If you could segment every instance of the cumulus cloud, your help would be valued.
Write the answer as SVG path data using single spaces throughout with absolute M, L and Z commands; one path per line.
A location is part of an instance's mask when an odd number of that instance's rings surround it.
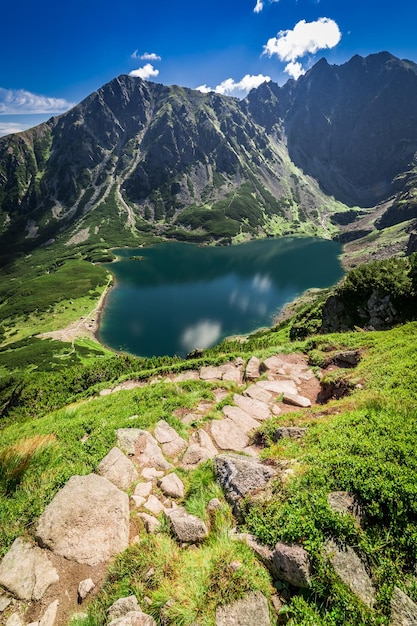
M 131 55 L 132 60 L 133 59 L 141 60 L 154 61 L 161 61 L 161 56 L 156 54 L 157 53 L 150 53 L 146 52 L 141 54 L 140 55 L 138 49 L 136 49 Z
M 264 82 L 268 82 L 272 79 L 268 76 L 265 76 L 261 74 L 257 75 L 252 75 L 246 74 L 241 80 L 236 82 L 233 78 L 229 78 L 223 81 L 214 88 L 211 88 L 206 85 L 202 85 L 196 88 L 198 90 L 204 93 L 207 93 L 213 91 L 220 94 L 226 95 L 237 94 L 247 94 L 252 89 L 257 87 Z
M 144 66 L 130 72 L 128 76 L 143 78 L 141 79 L 147 80 L 148 78 L 155 77 L 159 75 L 159 70 L 154 68 L 152 64 L 148 63 L 144 65 Z
M 47 97 L 42 95 L 37 95 L 22 89 L 17 90 L 0 88 L 0 115 L 33 114 L 56 114 L 65 112 L 75 104 L 64 99 Z
M 317 20 L 318 21 L 308 22 L 302 20 L 296 24 L 293 30 L 286 30 L 280 31 L 276 37 L 270 38 L 264 47 L 263 54 L 271 57 L 275 55 L 283 62 L 289 62 L 284 70 L 296 79 L 304 72 L 303 66 L 297 60 L 309 54 L 314 54 L 319 50 L 330 49 L 336 46 L 339 42 L 341 38 L 341 32 L 336 22 L 329 18 L 324 17 Z

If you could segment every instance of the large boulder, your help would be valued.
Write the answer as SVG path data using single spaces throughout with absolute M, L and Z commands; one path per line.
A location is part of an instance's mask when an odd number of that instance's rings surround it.
M 271 622 L 269 616 L 268 603 L 266 598 L 260 591 L 248 593 L 241 599 L 228 605 L 216 608 L 216 626 L 270 626 Z
M 129 488 L 136 480 L 137 482 L 139 476 L 137 471 L 131 460 L 127 458 L 125 454 L 118 448 L 114 447 L 101 461 L 97 469 L 97 473 L 111 482 L 120 489 L 125 490 Z
M 361 601 L 369 607 L 372 608 L 375 602 L 376 592 L 370 577 L 364 565 L 358 556 L 351 547 L 343 545 L 339 545 L 333 540 L 328 540 L 325 545 L 325 551 L 334 569 L 341 579 Z
M 94 474 L 85 476 L 73 476 L 63 488 L 59 491 L 40 517 L 36 533 L 36 537 L 41 546 L 49 548 L 52 552 L 79 563 L 93 566 L 106 561 L 129 546 L 129 500 L 127 495 L 106 479 Z
M 276 476 L 276 472 L 272 467 L 265 465 L 256 459 L 232 454 L 226 454 L 215 457 L 214 461 L 217 478 L 224 491 L 226 498 L 231 505 L 237 506 L 240 499 L 247 495 L 263 489 L 267 486 L 272 477 Z
M 10 549 L 4 557 L 0 564 L 0 585 L 1 585 L 19 599 L 28 601 L 41 599 L 49 586 L 59 581 L 59 577 L 55 569 L 49 560 L 45 552 L 36 546 L 17 538 L 12 545 Z

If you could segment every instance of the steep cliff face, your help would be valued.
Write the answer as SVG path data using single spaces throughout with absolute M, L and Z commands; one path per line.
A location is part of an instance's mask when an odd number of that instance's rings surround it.
M 330 235 L 350 218 L 333 216 L 347 208 L 337 202 L 368 207 L 395 193 L 399 200 L 380 221 L 380 227 L 414 215 L 414 161 L 417 150 L 417 65 L 382 53 L 365 58 L 355 57 L 342 66 L 331 66 L 323 59 L 304 76 L 281 87 L 273 83 L 264 83 L 243 101 L 213 93 L 205 94 L 176 86 L 169 87 L 126 76 L 116 78 L 67 113 L 29 131 L 0 139 L 0 244 L 6 257 L 10 248 L 29 249 L 58 236 L 69 244 L 82 241 L 117 243 L 144 230 L 172 236 L 228 239 L 239 234 L 257 235 L 295 233 Z

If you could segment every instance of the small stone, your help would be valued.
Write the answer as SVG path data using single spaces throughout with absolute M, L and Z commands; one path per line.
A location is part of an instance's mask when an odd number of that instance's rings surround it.
M 125 490 L 129 488 L 138 478 L 138 472 L 133 464 L 119 448 L 115 447 L 103 458 L 97 469 L 97 473 L 111 482 L 120 489 Z
M 153 515 L 158 515 L 163 512 L 165 507 L 164 506 L 154 495 L 150 495 L 148 499 L 143 506 L 150 511 Z
M 199 518 L 193 515 L 188 514 L 183 508 L 178 508 L 171 511 L 164 511 L 169 520 L 173 531 L 180 542 L 189 543 L 199 543 L 208 536 L 208 530 L 204 522 Z
M 332 510 L 342 514 L 349 514 L 353 516 L 359 525 L 360 525 L 363 519 L 364 515 L 363 509 L 356 498 L 345 491 L 329 492 L 328 499 L 329 506 Z
M 5 626 L 24 626 L 24 623 L 19 613 L 13 613 L 7 620 L 5 624 Z
M 107 611 L 107 616 L 109 621 L 116 619 L 132 611 L 139 611 L 141 610 L 136 597 L 133 595 L 121 598 L 111 605 Z
M 144 483 L 138 483 L 135 488 L 134 492 L 134 496 L 144 497 L 145 498 L 149 496 L 152 490 L 153 484 L 152 482 L 146 482 Z
M 204 448 L 198 444 L 191 444 L 188 448 L 184 455 L 182 459 L 182 466 L 186 468 L 194 467 L 207 460 L 210 458 L 209 452 Z
M 141 496 L 132 495 L 131 498 L 136 508 L 140 508 L 146 502 L 146 498 Z
M 118 429 L 116 432 L 117 436 L 118 446 L 127 454 L 134 456 L 138 464 L 142 467 L 152 467 L 158 470 L 166 470 L 171 468 L 172 466 L 164 457 L 160 448 L 155 438 L 148 432 L 144 430 L 131 428 L 133 429 Z
M 207 511 L 210 512 L 214 511 L 219 510 L 222 508 L 222 504 L 221 502 L 218 498 L 214 498 L 210 500 L 207 506 Z
M 260 376 L 260 366 L 261 362 L 260 361 L 257 357 L 253 356 L 249 359 L 249 360 L 246 366 L 245 375 L 246 380 L 255 380 L 259 378 Z
M 84 600 L 91 591 L 95 588 L 95 585 L 91 577 L 80 582 L 78 586 L 78 596 L 80 600 L 80 601 Z
M 293 427 L 278 427 L 271 433 L 271 437 L 274 442 L 276 442 L 283 438 L 298 439 L 302 438 L 305 434 L 307 432 L 307 428 Z
M 273 550 L 271 563 L 273 573 L 278 579 L 287 581 L 295 587 L 306 588 L 310 587 L 311 575 L 309 556 L 305 549 L 297 545 L 289 545 L 279 541 Z
M 174 498 L 183 498 L 185 489 L 183 483 L 176 473 L 170 473 L 158 482 L 158 484 L 164 494 L 170 496 Z
M 284 403 L 303 408 L 306 408 L 311 407 L 311 401 L 307 398 L 298 394 L 286 393 L 284 393 L 284 395 L 283 399 Z
M 155 468 L 151 468 L 147 467 L 142 470 L 141 475 L 146 480 L 156 480 L 164 475 L 164 472 L 160 470 L 156 470 Z
M 158 531 L 160 527 L 160 523 L 158 519 L 155 517 L 151 515 L 149 515 L 145 513 L 139 513 L 138 518 L 142 520 L 145 527 L 146 531 L 150 534 L 154 533 Z
M 49 605 L 46 611 L 39 622 L 39 626 L 54 626 L 56 618 L 58 608 L 59 604 L 58 600 L 56 600 Z
M 12 602 L 12 598 L 2 593 L 0 589 L 0 613 L 4 612 Z

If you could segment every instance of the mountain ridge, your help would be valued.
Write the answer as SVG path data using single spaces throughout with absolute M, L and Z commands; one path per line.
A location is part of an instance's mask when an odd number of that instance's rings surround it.
M 372 209 L 377 203 L 402 194 L 404 173 L 414 171 L 417 149 L 417 65 L 384 52 L 363 58 L 357 55 L 343 65 L 329 65 L 323 58 L 297 81 L 291 80 L 281 87 L 272 82 L 262 84 L 242 101 L 212 92 L 207 94 L 175 85 L 170 87 L 121 74 L 66 113 L 30 130 L 0 139 L 0 241 L 6 257 L 14 247 L 26 251 L 58 238 L 68 245 L 82 243 L 116 245 L 124 240 L 132 242 L 148 234 L 201 241 L 217 240 L 227 242 L 239 238 L 296 233 L 329 237 L 337 234 L 337 221 L 330 218 L 355 206 Z

